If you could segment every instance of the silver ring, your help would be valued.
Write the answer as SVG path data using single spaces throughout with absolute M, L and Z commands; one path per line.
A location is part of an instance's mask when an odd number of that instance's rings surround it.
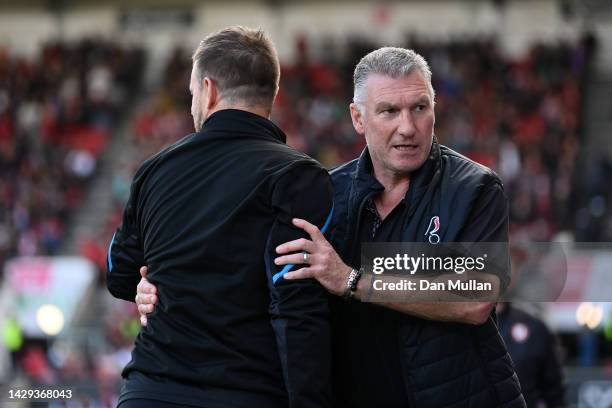
M 309 256 L 310 254 L 306 252 L 301 253 L 303 254 L 303 262 L 304 264 L 308 264 L 309 262 Z

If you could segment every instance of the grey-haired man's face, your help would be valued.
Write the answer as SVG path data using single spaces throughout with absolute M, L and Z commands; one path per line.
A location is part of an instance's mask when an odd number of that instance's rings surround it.
M 417 69 L 407 75 L 397 78 L 372 73 L 366 80 L 364 96 L 361 106 L 351 104 L 351 114 L 356 131 L 365 136 L 375 172 L 384 173 L 392 177 L 406 176 L 423 165 L 430 152 L 435 121 L 434 102 L 424 75 Z

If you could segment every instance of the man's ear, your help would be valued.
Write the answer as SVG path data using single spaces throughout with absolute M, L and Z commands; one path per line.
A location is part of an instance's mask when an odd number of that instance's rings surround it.
M 217 86 L 213 80 L 206 76 L 203 81 L 203 89 L 202 89 L 204 96 L 204 106 L 207 111 L 211 111 L 219 102 L 219 91 Z
M 365 129 L 363 121 L 363 114 L 359 106 L 355 103 L 351 103 L 349 107 L 350 109 L 350 113 L 352 121 L 354 128 L 359 135 L 365 135 Z

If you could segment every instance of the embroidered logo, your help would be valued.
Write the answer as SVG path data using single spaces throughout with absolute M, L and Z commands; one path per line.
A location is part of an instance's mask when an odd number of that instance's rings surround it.
M 511 331 L 511 335 L 513 339 L 516 343 L 524 343 L 528 338 L 530 334 L 529 329 L 524 323 L 517 323 L 512 326 Z
M 440 221 L 439 216 L 435 216 L 431 218 L 429 225 L 425 234 L 426 236 L 429 235 L 428 239 L 431 244 L 438 244 L 440 241 L 440 236 L 436 233 L 439 231 L 440 227 Z

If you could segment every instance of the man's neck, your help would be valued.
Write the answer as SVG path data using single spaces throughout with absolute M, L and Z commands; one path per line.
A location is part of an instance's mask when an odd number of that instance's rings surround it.
M 269 120 L 271 112 L 270 109 L 260 106 L 256 106 L 239 104 L 233 103 L 235 104 L 228 104 L 220 103 L 213 109 L 209 112 L 209 116 L 218 111 L 228 109 L 234 109 L 246 111 L 263 117 Z
M 374 200 L 376 208 L 382 220 L 403 200 L 408 190 L 410 183 L 410 178 L 408 174 L 401 177 L 394 177 L 394 176 L 381 171 L 377 172 L 374 168 L 374 177 L 384 186 L 385 190 Z

